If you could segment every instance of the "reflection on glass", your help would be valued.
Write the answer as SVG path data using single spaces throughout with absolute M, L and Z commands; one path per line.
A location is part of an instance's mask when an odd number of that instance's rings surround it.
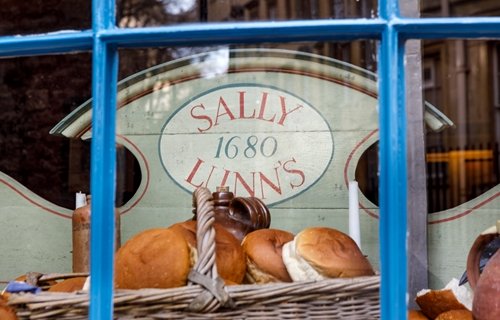
M 117 2 L 117 24 L 121 27 L 136 27 L 162 25 L 192 22 L 213 22 L 278 20 L 317 19 L 372 18 L 376 16 L 377 0 L 351 1 L 338 1 L 320 0 L 316 1 L 282 0 L 167 0 L 160 1 L 148 0 L 123 0 Z
M 498 219 L 500 170 L 499 151 L 500 134 L 499 91 L 499 46 L 497 41 L 484 40 L 423 41 L 422 58 L 422 89 L 425 102 L 424 113 L 425 142 L 426 148 L 425 163 L 410 163 L 409 166 L 425 166 L 427 182 L 427 226 L 419 228 L 427 231 L 427 252 L 410 252 L 415 257 L 426 257 L 429 280 L 428 288 L 441 289 L 453 279 L 466 285 L 460 286 L 461 290 L 468 288 L 466 270 L 468 253 L 479 234 L 496 223 Z M 356 174 L 362 193 L 374 204 L 378 204 L 378 144 L 374 143 L 371 147 L 366 149 L 360 159 Z M 410 141 L 408 146 L 410 154 L 416 151 Z M 410 201 L 416 190 L 408 189 Z M 419 83 L 410 83 L 413 87 Z
M 0 210 L 3 221 L 0 233 L 3 238 L 2 252 L 4 256 L 0 263 L 0 286 L 27 272 L 57 272 L 66 273 L 71 271 L 72 234 L 71 219 L 78 193 L 90 195 L 90 136 L 67 137 L 59 133 L 62 127 L 71 131 L 75 128 L 64 127 L 64 119 L 91 97 L 91 53 L 78 54 L 7 59 L 0 60 L 0 93 L 2 97 L 2 110 L 0 117 Z M 135 195 L 142 179 L 137 158 L 121 144 L 117 144 L 116 206 L 121 207 Z M 88 231 L 88 224 L 80 221 Z
M 463 1 L 443 0 L 439 1 L 429 0 L 420 0 L 421 16 L 424 17 L 450 17 L 473 16 L 500 16 L 500 4 L 494 0 L 467 0 Z M 401 0 L 402 2 L 407 0 Z
M 2 97 L 2 110 L 0 116 L 0 213 L 2 220 L 0 231 L 3 257 L 0 262 L 0 287 L 26 272 L 57 272 L 66 273 L 71 271 L 71 214 L 75 206 L 75 194 L 80 191 L 88 193 L 90 176 L 89 172 L 90 142 L 74 139 L 68 139 L 50 134 L 51 129 L 63 118 L 91 95 L 91 53 L 79 53 L 79 54 L 5 59 L 0 60 L 0 93 Z
M 0 9 L 0 35 L 4 35 L 29 34 L 51 32 L 62 30 L 82 30 L 91 28 L 91 1 L 80 1 L 74 0 L 58 1 L 36 0 L 25 1 L 3 0 Z
M 495 98 L 498 94 L 497 68 L 499 55 L 497 42 L 486 40 L 450 40 L 448 41 L 424 41 L 423 46 L 423 91 L 425 99 L 432 103 L 453 122 L 454 126 L 438 132 L 428 131 L 426 136 L 427 194 L 429 211 L 428 220 L 428 251 L 430 288 L 441 288 L 454 278 L 467 282 L 466 274 L 468 253 L 477 236 L 498 221 L 499 195 L 499 134 L 500 120 Z
M 0 170 L 18 181 L 41 197 L 58 205 L 68 208 L 74 208 L 74 192 L 81 190 L 88 190 L 89 172 L 89 142 L 64 139 L 48 134 L 52 127 L 90 96 L 91 72 L 91 54 L 83 54 L 6 59 L 0 61 L 3 77 L 0 83 L 0 91 L 3 97 L 3 111 L 0 115 L 2 124 L 1 128 L 0 145 L 1 154 L 0 161 Z
M 499 110 L 495 99 L 498 95 L 498 42 L 489 40 L 449 40 L 445 41 L 424 41 L 423 46 L 423 90 L 424 98 L 433 104 L 455 124 L 439 132 L 427 131 L 426 138 L 427 194 L 429 212 L 428 221 L 429 287 L 436 289 L 441 288 L 454 278 L 467 282 L 466 272 L 468 253 L 478 235 L 495 223 L 498 219 L 500 181 L 499 172 L 500 167 L 498 146 L 500 141 L 499 129 L 500 125 Z
M 118 140 L 138 159 L 141 180 L 135 195 L 123 207 L 134 224 L 124 224 L 124 235 L 128 237 L 149 226 L 166 225 L 191 218 L 191 192 L 198 186 L 207 186 L 212 190 L 225 185 L 238 196 L 259 198 L 272 208 L 272 220 L 277 228 L 297 232 L 309 225 L 322 225 L 337 228 L 348 233 L 348 183 L 354 176 L 361 154 L 378 140 L 378 118 L 375 50 L 376 41 L 357 41 L 348 43 L 297 43 L 254 46 L 228 46 L 185 48 L 156 48 L 145 50 L 120 50 L 120 56 L 117 125 Z M 378 207 L 364 195 L 360 194 L 361 247 L 374 265 L 378 267 Z M 84 113 L 89 111 L 89 104 L 80 107 Z
M 247 46 L 230 46 L 192 47 L 158 48 L 144 49 L 121 49 L 119 74 L 119 78 L 123 79 L 133 74 L 168 61 L 182 58 L 187 56 L 210 52 L 210 57 L 216 55 L 221 57 L 221 61 L 226 61 L 229 48 L 255 48 L 254 44 Z M 314 43 L 264 44 L 260 46 L 280 49 L 293 50 L 320 55 L 346 62 L 365 69 L 371 72 L 375 72 L 377 65 L 375 50 L 377 44 L 373 41 L 354 41 L 350 42 L 342 42 L 330 43 L 320 42 Z M 208 63 L 203 64 L 208 68 L 217 68 L 213 65 L 214 61 L 220 68 L 220 62 L 213 60 Z
M 438 132 L 428 132 L 427 137 L 428 203 L 430 212 L 436 212 L 452 208 L 478 197 L 496 186 L 499 180 L 498 144 L 500 137 L 497 133 L 499 121 L 495 101 L 498 92 L 496 76 L 497 70 L 491 71 L 491 66 L 496 66 L 498 58 L 498 47 L 496 43 L 488 41 L 459 40 L 459 41 L 424 42 L 423 86 L 425 98 L 436 106 L 454 122 L 454 127 Z
M 500 91 L 499 83 L 499 46 L 497 42 L 484 40 L 458 40 L 456 41 L 425 41 L 422 68 L 422 87 L 426 102 L 425 115 L 426 125 L 428 212 L 432 213 L 456 207 L 481 195 L 498 185 L 500 179 L 499 175 L 498 144 L 500 140 L 500 120 L 498 112 Z M 369 194 L 374 193 L 373 202 L 378 197 L 374 195 L 379 185 L 373 184 L 363 186 Z M 376 156 L 376 152 L 369 151 L 362 159 L 367 161 Z M 368 166 L 375 169 L 378 164 L 377 160 Z

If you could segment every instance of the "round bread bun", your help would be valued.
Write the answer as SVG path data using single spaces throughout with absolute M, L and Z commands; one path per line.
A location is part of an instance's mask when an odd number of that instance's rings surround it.
M 247 266 L 246 279 L 249 283 L 258 283 L 258 284 L 274 282 L 293 282 L 283 262 L 282 253 L 282 248 L 285 243 L 293 241 L 294 237 L 292 233 L 286 231 L 275 229 L 259 229 L 246 235 L 242 242 L 243 249 L 246 255 L 246 262 Z
M 287 269 L 293 281 L 312 280 L 320 280 L 330 278 L 344 278 L 374 275 L 373 268 L 354 241 L 347 235 L 335 229 L 323 227 L 311 227 L 305 229 L 295 236 L 294 240 L 284 245 L 283 250 L 283 259 Z
M 473 320 L 472 312 L 466 309 L 461 309 L 463 310 L 451 310 L 440 314 L 435 320 Z
M 77 277 L 73 278 L 69 278 L 55 284 L 48 289 L 48 291 L 53 292 L 71 292 L 78 291 L 82 290 L 84 285 L 87 278 L 88 277 Z
M 237 239 L 232 234 L 219 224 L 214 223 L 216 248 L 216 262 L 218 274 L 224 281 L 226 285 L 241 284 L 244 278 L 246 268 L 245 261 L 245 255 L 241 246 Z M 170 228 L 180 232 L 195 252 L 197 247 L 196 232 L 197 221 L 187 221 L 181 223 L 173 224 Z
M 464 286 L 459 286 L 457 279 L 452 279 L 443 290 L 422 290 L 417 293 L 416 302 L 420 307 L 424 314 L 431 319 L 435 319 L 442 313 L 452 310 L 465 310 L 463 309 L 471 310 L 472 306 L 472 297 L 468 291 Z
M 129 289 L 152 288 L 170 288 L 184 286 L 187 282 L 187 277 L 193 263 L 189 247 L 187 242 L 182 234 L 174 229 L 168 228 L 157 228 L 143 231 L 128 240 L 118 251 L 115 258 L 115 282 L 116 288 Z
M 427 320 L 430 319 L 421 312 L 422 311 L 414 310 L 409 310 L 408 315 L 408 320 Z

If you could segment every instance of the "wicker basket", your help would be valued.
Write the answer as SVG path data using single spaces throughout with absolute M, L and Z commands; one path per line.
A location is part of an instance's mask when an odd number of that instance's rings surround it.
M 114 296 L 114 311 L 115 319 L 295 319 L 379 319 L 379 294 L 380 280 L 379 276 L 362 277 L 346 279 L 333 279 L 318 281 L 307 281 L 258 285 L 241 285 L 225 286 L 218 276 L 215 261 L 215 232 L 212 226 L 214 221 L 212 195 L 207 188 L 198 188 L 193 195 L 194 204 L 197 208 L 198 221 L 197 238 L 199 258 L 189 276 L 188 286 L 167 289 L 116 290 Z M 67 293 L 57 293 L 43 292 L 38 294 L 15 294 L 9 300 L 9 304 L 14 307 L 19 319 L 88 319 L 89 296 L 87 292 Z

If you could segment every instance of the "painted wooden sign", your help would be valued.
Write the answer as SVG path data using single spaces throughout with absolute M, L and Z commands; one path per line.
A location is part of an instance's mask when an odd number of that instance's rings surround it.
M 354 180 L 356 167 L 363 152 L 378 140 L 378 109 L 376 76 L 370 72 L 326 57 L 294 51 L 263 49 L 228 50 L 221 49 L 172 61 L 138 73 L 120 82 L 117 109 L 117 142 L 129 149 L 139 162 L 142 179 L 136 194 L 120 209 L 122 216 L 122 234 L 124 241 L 143 229 L 168 225 L 191 218 L 191 193 L 199 184 L 214 190 L 217 186 L 226 185 L 239 196 L 256 196 L 262 198 L 271 208 L 272 227 L 297 232 L 308 226 L 328 226 L 348 232 L 348 181 Z M 15 234 L 23 233 L 21 221 L 28 221 L 40 231 L 21 241 L 26 248 L 37 251 L 37 259 L 23 256 L 21 268 L 18 249 L 6 248 L 0 264 L 0 271 L 4 279 L 29 271 L 66 272 L 71 269 L 71 234 L 70 209 L 58 207 L 39 198 L 9 177 L 2 175 L 0 182 L 0 213 L 8 222 L 1 225 L 0 240 L 6 243 Z M 429 241 L 431 282 L 438 286 L 464 271 L 467 250 L 477 234 L 489 226 L 498 206 L 498 186 L 479 198 L 452 209 L 430 215 Z M 378 208 L 360 192 L 359 197 L 362 250 L 377 268 L 379 260 L 378 239 Z M 91 139 L 91 101 L 87 101 L 64 119 L 50 133 L 70 138 Z M 429 111 L 425 118 L 434 124 L 439 122 L 436 113 Z
M 159 149 L 161 162 L 168 175 L 182 188 L 189 191 L 198 186 L 230 186 L 235 193 L 241 196 L 259 197 L 270 205 L 283 201 L 300 194 L 316 183 L 326 171 L 332 159 L 334 146 L 332 133 L 327 122 L 317 110 L 307 102 L 287 91 L 267 85 L 241 83 L 215 88 L 195 97 L 179 108 L 167 121 L 162 130 L 159 141 Z M 325 147 L 318 149 L 314 148 L 318 143 Z

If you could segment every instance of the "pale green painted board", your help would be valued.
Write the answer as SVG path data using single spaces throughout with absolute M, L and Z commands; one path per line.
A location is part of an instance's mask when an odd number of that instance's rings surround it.
M 195 164 L 197 157 L 212 161 L 220 138 L 253 134 L 276 135 L 278 146 L 283 146 L 276 155 L 308 160 L 301 168 L 311 177 L 298 193 L 273 199 L 271 204 L 272 226 L 296 233 L 308 226 L 320 225 L 334 227 L 347 233 L 348 219 L 348 194 L 346 179 L 353 180 L 356 164 L 363 152 L 378 139 L 376 84 L 372 75 L 352 67 L 320 57 L 281 51 L 263 50 L 240 51 L 235 59 L 228 60 L 227 68 L 238 70 L 248 68 L 245 72 L 222 73 L 208 80 L 199 78 L 200 66 L 188 59 L 174 65 L 169 64 L 147 72 L 149 78 L 132 78 L 123 83 L 119 92 L 118 129 L 118 141 L 130 150 L 138 159 L 143 177 L 140 187 L 132 199 L 122 207 L 122 236 L 124 241 L 144 229 L 165 226 L 191 218 L 191 188 L 171 178 L 162 163 L 160 139 L 175 139 L 168 143 L 181 144 L 176 154 L 164 149 L 163 157 L 173 156 L 174 161 L 167 165 L 169 170 L 180 170 L 185 163 Z M 27 198 L 63 215 L 69 215 L 71 211 L 49 203 L 6 176 L 1 177 L 10 184 L 0 184 L 1 244 L 4 258 L 0 264 L 0 279 L 5 281 L 27 271 L 56 272 L 67 272 L 71 270 L 71 231 L 70 220 L 41 209 Z M 439 288 L 453 277 L 459 277 L 465 266 L 466 255 L 475 236 L 498 219 L 498 186 L 483 195 L 459 207 L 429 216 L 429 221 L 450 220 L 429 225 L 429 272 L 432 286 Z M 181 118 L 182 112 L 200 102 L 214 101 L 210 94 L 235 85 L 240 92 L 246 83 L 250 89 L 256 87 L 277 89 L 288 102 L 298 97 L 308 104 L 298 118 L 288 117 L 286 130 L 279 127 L 269 131 L 262 121 L 242 122 L 238 125 L 222 127 L 222 120 L 228 120 L 228 116 L 220 116 L 221 126 L 202 136 L 196 130 L 203 123 Z M 377 269 L 379 260 L 378 239 L 378 209 L 360 193 L 361 213 L 362 249 Z M 54 132 L 71 137 L 89 138 L 91 133 L 85 130 L 90 120 L 90 105 L 86 104 L 62 121 Z M 318 113 L 331 130 L 333 141 L 333 157 L 328 165 L 300 153 L 310 152 L 324 155 L 328 139 L 314 142 L 316 123 L 308 123 L 307 119 L 315 119 Z M 212 164 L 235 171 L 244 169 L 238 161 L 216 159 Z M 273 166 L 280 158 L 270 157 L 259 162 L 268 177 L 272 177 Z M 239 105 L 237 89 L 232 99 L 226 98 L 230 109 L 237 115 Z M 297 183 L 297 175 L 280 175 L 282 185 Z M 257 113 L 263 97 L 254 96 L 254 107 Z M 262 73 L 263 68 L 274 68 L 272 72 Z M 295 139 L 280 135 L 277 132 L 285 132 Z M 181 172 L 179 176 L 186 178 L 190 172 Z M 217 106 L 210 108 L 205 109 L 217 113 Z M 243 176 L 247 179 L 252 175 L 247 171 Z M 456 217 L 472 208 L 469 214 Z M 274 104 L 274 111 L 279 110 L 279 104 Z M 12 186 L 23 194 L 14 192 Z

